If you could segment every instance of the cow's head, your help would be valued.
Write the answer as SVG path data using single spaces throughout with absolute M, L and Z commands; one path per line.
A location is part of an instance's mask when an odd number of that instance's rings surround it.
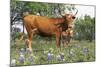
M 78 14 L 78 9 L 75 14 L 61 14 L 65 20 L 65 24 L 66 22 L 68 27 L 72 27 L 73 23 L 74 19 L 75 20 L 77 12 Z

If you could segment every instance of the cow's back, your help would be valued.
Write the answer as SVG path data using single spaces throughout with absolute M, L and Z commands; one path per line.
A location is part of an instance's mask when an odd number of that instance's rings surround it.
M 50 19 L 46 17 L 33 15 L 29 15 L 24 18 L 24 22 L 27 26 L 31 27 L 31 29 L 37 28 L 39 32 L 39 33 L 47 35 L 51 35 L 55 33 L 56 29 L 57 29 L 55 25 L 49 21 Z

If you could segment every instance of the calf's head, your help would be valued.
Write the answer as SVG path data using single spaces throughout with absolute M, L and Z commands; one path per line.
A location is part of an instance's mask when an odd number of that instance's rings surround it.
M 72 28 L 68 28 L 67 30 L 62 32 L 62 36 L 65 37 L 73 37 L 73 32 Z

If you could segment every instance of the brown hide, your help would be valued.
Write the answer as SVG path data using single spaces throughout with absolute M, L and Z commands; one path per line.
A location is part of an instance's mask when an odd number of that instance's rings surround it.
M 70 25 L 74 19 L 72 18 L 73 16 L 68 14 L 67 16 L 67 14 L 62 18 L 49 18 L 41 16 L 31 15 L 27 15 L 29 16 L 24 17 L 24 24 L 28 33 L 28 38 L 29 36 L 28 40 L 29 38 L 29 43 L 28 47 L 31 51 L 32 47 L 31 49 L 32 38 L 33 34 L 38 34 L 42 36 L 50 36 L 55 35 L 56 37 L 56 43 L 57 47 L 60 47 L 60 43 L 61 33 L 62 31 L 66 31 L 68 27 L 69 25 L 70 27 Z
M 62 32 L 62 42 L 64 47 L 66 47 L 69 43 L 71 39 L 73 36 L 73 30 L 69 28 L 67 30 Z

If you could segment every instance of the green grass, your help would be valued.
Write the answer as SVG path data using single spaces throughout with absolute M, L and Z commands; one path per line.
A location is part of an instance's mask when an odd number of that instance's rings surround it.
M 40 40 L 36 39 L 34 39 L 32 44 L 33 52 L 32 55 L 33 53 L 34 65 L 44 64 L 48 64 L 63 63 L 71 63 L 82 62 L 86 62 L 95 61 L 95 44 L 94 42 L 82 41 L 78 42 L 80 41 L 74 41 L 76 40 L 71 41 L 69 45 L 65 48 L 64 48 L 61 43 L 61 48 L 56 48 L 56 44 L 55 40 L 52 41 L 52 45 L 50 42 L 51 41 L 47 41 L 43 39 L 44 40 L 38 39 Z M 31 65 L 29 61 L 26 59 L 31 55 L 25 54 L 25 60 L 24 64 L 19 63 L 18 59 L 19 55 L 18 51 L 20 48 L 25 48 L 25 44 L 24 41 L 19 42 L 20 41 L 15 41 L 18 42 L 19 47 L 19 49 L 16 49 L 15 44 L 15 42 L 11 42 L 11 60 L 14 59 L 16 59 L 16 65 Z M 52 49 L 51 51 L 53 52 L 51 52 L 53 55 L 53 59 L 47 63 L 47 56 L 50 49 Z M 57 55 L 61 54 L 59 53 L 64 53 L 64 61 L 57 61 Z M 86 53 L 83 52 L 84 47 L 85 48 L 88 49 L 88 52 Z M 36 50 L 37 49 L 39 51 L 35 52 L 34 50 Z M 45 51 L 45 55 L 44 53 Z M 71 53 L 73 54 L 70 54 Z

